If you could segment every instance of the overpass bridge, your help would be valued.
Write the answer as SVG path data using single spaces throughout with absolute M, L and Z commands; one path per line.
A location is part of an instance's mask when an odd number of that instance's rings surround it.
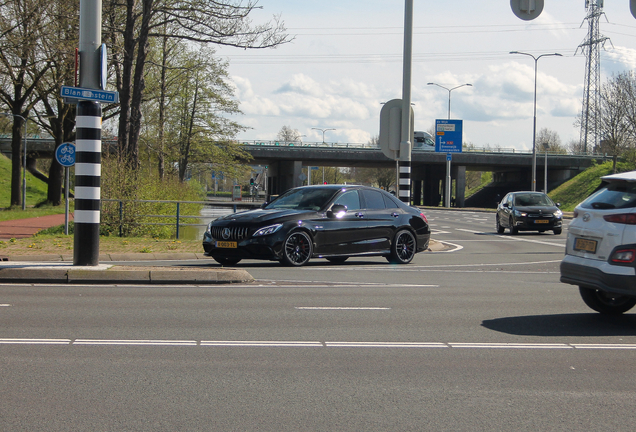
M 269 194 L 279 194 L 290 188 L 302 185 L 302 167 L 371 167 L 396 168 L 396 162 L 386 157 L 380 149 L 369 144 L 339 143 L 310 143 L 266 141 L 242 141 L 245 150 L 253 156 L 253 164 L 267 166 L 267 190 Z M 493 183 L 501 186 L 501 191 L 531 188 L 532 153 L 510 149 L 483 149 L 470 149 L 452 155 L 451 178 L 457 192 L 455 199 L 456 205 L 463 208 L 465 200 L 466 171 L 493 172 Z M 412 153 L 411 187 L 413 204 L 435 206 L 444 198 L 446 170 L 446 154 L 414 149 Z M 552 154 L 548 152 L 548 188 L 551 190 L 592 165 L 594 160 L 604 159 L 604 155 L 574 155 Z M 51 157 L 54 150 L 53 138 L 27 137 L 28 160 L 34 164 L 36 158 Z M 544 153 L 537 153 L 537 190 L 543 190 L 544 167 L 545 161 Z M 10 157 L 11 149 L 11 136 L 0 136 L 0 151 Z M 116 140 L 103 140 L 104 146 L 113 151 L 116 147 Z
M 396 162 L 386 157 L 379 148 L 366 144 L 292 143 L 286 143 L 271 141 L 244 141 L 244 147 L 254 158 L 254 164 L 267 166 L 268 190 L 270 194 L 280 193 L 292 187 L 302 185 L 301 175 L 303 167 L 319 166 L 396 168 Z M 493 183 L 499 185 L 501 191 L 508 190 L 531 189 L 532 175 L 532 153 L 509 149 L 486 149 L 480 148 L 452 154 L 451 179 L 457 192 L 455 199 L 456 205 L 463 208 L 465 201 L 464 193 L 466 182 L 466 171 L 474 171 L 493 172 Z M 412 153 L 411 186 L 413 204 L 435 206 L 444 198 L 446 171 L 446 153 L 414 149 Z M 594 160 L 604 159 L 603 155 L 584 155 L 552 154 L 548 152 L 547 158 L 548 174 L 548 189 L 551 190 L 592 165 Z M 537 190 L 543 190 L 545 153 L 537 153 Z

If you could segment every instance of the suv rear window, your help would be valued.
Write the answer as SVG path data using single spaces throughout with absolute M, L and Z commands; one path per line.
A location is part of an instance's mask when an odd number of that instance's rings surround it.
M 611 182 L 600 190 L 586 199 L 581 205 L 582 208 L 603 209 L 623 209 L 636 207 L 636 183 L 630 182 Z

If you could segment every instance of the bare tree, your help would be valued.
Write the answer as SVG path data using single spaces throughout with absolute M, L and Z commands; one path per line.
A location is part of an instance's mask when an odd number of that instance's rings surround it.
M 288 126 L 283 126 L 278 133 L 277 138 L 278 141 L 287 142 L 297 142 L 301 141 L 301 135 L 298 130 L 292 128 Z
M 37 48 L 41 42 L 45 31 L 47 14 L 45 13 L 48 3 L 44 0 L 8 0 L 0 3 L 0 49 L 0 64 L 3 72 L 0 78 L 0 101 L 6 107 L 13 118 L 12 141 L 11 147 L 12 151 L 11 192 L 10 206 L 22 204 L 20 189 L 21 148 L 23 140 L 24 122 L 28 120 L 30 112 L 38 101 L 35 91 L 36 85 L 50 67 L 50 63 Z
M 542 128 L 537 135 L 536 140 L 537 147 L 537 151 L 540 152 L 545 150 L 545 144 L 549 145 L 548 146 L 548 152 L 554 153 L 567 154 L 567 149 L 562 145 L 561 140 L 557 132 L 546 128 Z
M 186 0 L 182 1 L 166 0 L 109 0 L 105 3 L 106 36 L 118 50 L 114 55 L 118 90 L 120 95 L 120 107 L 118 143 L 130 166 L 136 170 L 139 163 L 139 148 L 138 141 L 141 128 L 141 105 L 144 99 L 145 81 L 145 69 L 149 46 L 149 40 L 154 37 L 182 39 L 197 43 L 226 45 L 243 48 L 267 48 L 276 46 L 290 41 L 278 16 L 271 21 L 261 25 L 252 25 L 248 17 L 258 7 L 258 0 Z

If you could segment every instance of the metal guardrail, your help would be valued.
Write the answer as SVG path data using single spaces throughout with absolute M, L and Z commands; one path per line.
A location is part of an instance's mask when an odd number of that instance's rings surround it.
M 139 223 L 139 225 L 162 226 L 174 226 L 176 233 L 176 239 L 180 239 L 180 227 L 193 226 L 198 227 L 207 226 L 207 224 L 195 223 L 188 223 L 180 222 L 184 219 L 202 219 L 202 215 L 181 215 L 181 204 L 196 204 L 204 206 L 223 207 L 231 208 L 235 214 L 239 208 L 257 208 L 261 206 L 262 202 L 234 201 L 186 201 L 164 200 L 131 200 L 109 199 L 101 199 L 102 202 L 119 202 L 119 236 L 123 237 L 124 215 L 124 202 L 145 203 L 175 204 L 175 215 L 138 215 L 141 217 L 163 219 L 174 219 L 174 222 L 169 223 L 159 222 L 151 222 Z

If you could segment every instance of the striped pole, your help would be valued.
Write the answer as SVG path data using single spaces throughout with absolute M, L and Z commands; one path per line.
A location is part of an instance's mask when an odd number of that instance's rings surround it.
M 73 264 L 79 266 L 95 266 L 99 264 L 100 201 L 101 161 L 101 135 L 102 113 L 101 105 L 97 102 L 81 101 L 78 104 L 76 122 L 75 202 L 74 223 L 74 251 Z
M 410 204 L 410 200 L 411 170 L 411 160 L 399 160 L 399 199 L 405 203 Z

